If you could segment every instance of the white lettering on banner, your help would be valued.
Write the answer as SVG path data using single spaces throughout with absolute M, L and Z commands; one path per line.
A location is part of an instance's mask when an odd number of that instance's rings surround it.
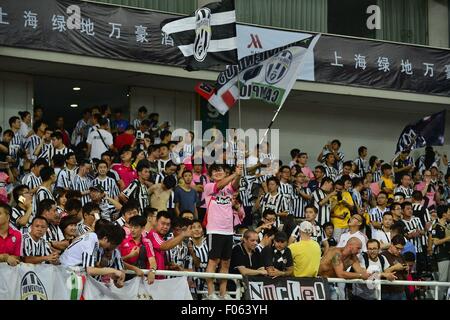
M 4 8 L 0 7 L 0 24 L 4 24 L 8 25 L 10 23 L 8 22 L 3 20 L 4 16 L 6 18 L 8 14 L 5 12 L 4 14 L 3 9 Z
M 335 50 L 334 53 L 334 59 L 335 59 L 334 63 L 331 63 L 332 66 L 341 67 L 345 66 L 344 65 L 340 63 L 338 63 L 338 59 L 342 59 L 342 56 L 338 56 L 337 52 Z
M 166 32 L 162 32 L 161 35 L 161 43 L 162 45 L 171 46 L 173 47 L 174 45 L 173 38 L 165 33 Z
M 121 35 L 121 28 L 122 24 L 116 23 L 111 23 L 111 22 L 108 24 L 112 26 L 112 31 L 109 35 L 109 38 L 111 38 L 113 37 L 115 32 L 117 32 L 117 35 L 115 37 L 116 39 L 120 39 Z
M 402 58 L 401 63 L 401 73 L 404 73 L 408 75 L 412 75 L 413 74 L 413 70 L 412 63 L 409 62 L 409 58 L 408 60 L 407 58 L 405 62 Z
M 82 18 L 81 21 L 81 33 L 85 33 L 90 36 L 95 36 L 94 27 L 94 23 L 89 17 L 88 19 Z
M 433 77 L 434 75 L 434 68 L 433 70 L 434 64 L 428 63 L 424 63 L 422 64 L 426 66 L 426 72 L 425 70 L 424 76 L 427 76 L 429 71 L 430 71 L 430 73 L 429 77 Z
M 38 23 L 37 14 L 30 11 L 24 11 L 24 19 L 25 19 L 24 23 L 24 27 L 30 27 L 34 29 L 36 29 L 38 25 Z
M 445 65 L 445 69 L 446 77 L 447 80 L 450 79 L 450 65 Z
M 390 66 L 389 59 L 386 57 L 379 57 L 377 61 L 378 66 L 378 70 L 381 71 L 386 72 L 390 71 L 389 66 Z
M 137 42 L 141 43 L 148 42 L 148 39 L 146 38 L 148 35 L 147 31 L 147 27 L 145 27 L 141 25 L 137 26 L 135 26 L 136 43 Z
M 59 32 L 63 32 L 67 30 L 66 28 L 66 24 L 65 17 L 61 15 L 53 15 L 52 20 L 52 30 L 56 30 Z
M 276 286 L 275 284 L 265 285 L 263 282 L 249 281 L 249 295 L 251 300 L 325 300 L 326 298 L 325 288 L 322 282 L 310 282 L 311 285 L 303 285 L 302 287 L 301 281 L 286 280 L 286 284 Z
M 355 69 L 361 68 L 361 69 L 365 70 L 367 66 L 366 63 L 366 57 L 361 55 L 362 54 L 355 54 L 355 59 L 354 57 L 355 63 Z

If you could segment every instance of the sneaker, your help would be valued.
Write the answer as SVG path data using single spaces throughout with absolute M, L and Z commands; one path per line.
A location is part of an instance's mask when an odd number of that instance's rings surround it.
M 208 295 L 206 300 L 221 300 L 217 294 L 213 293 L 214 294 Z
M 231 297 L 227 292 L 223 297 L 221 296 L 220 298 L 223 300 L 235 300 L 235 299 Z

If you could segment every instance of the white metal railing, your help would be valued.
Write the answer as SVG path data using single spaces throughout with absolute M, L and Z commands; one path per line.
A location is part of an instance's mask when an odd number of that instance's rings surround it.
M 411 286 L 434 287 L 434 296 L 435 300 L 439 300 L 439 287 L 446 287 L 450 288 L 450 282 L 424 281 L 408 281 L 398 280 L 392 281 L 376 279 L 370 280 L 365 280 L 357 279 L 349 280 L 337 278 L 329 278 L 326 280 L 330 283 L 359 284 L 364 284 L 373 286 L 377 293 L 378 300 L 381 300 L 381 289 L 382 285 L 399 286 Z M 243 279 L 242 275 L 218 273 L 194 272 L 160 270 L 156 270 L 155 275 L 166 276 L 188 276 L 186 277 L 221 279 L 233 280 L 236 284 L 236 292 L 230 292 L 230 295 L 235 295 L 236 300 L 240 300 L 242 296 L 241 288 L 242 288 L 241 282 Z M 134 271 L 128 270 L 127 269 L 126 274 L 135 274 Z M 150 271 L 148 270 L 141 270 L 146 274 Z
M 376 291 L 378 300 L 381 300 L 381 285 L 400 286 L 413 286 L 434 287 L 434 296 L 435 300 L 439 300 L 439 287 L 450 287 L 450 282 L 423 281 L 408 281 L 398 280 L 392 281 L 376 279 L 370 280 L 365 280 L 357 279 L 349 280 L 337 278 L 328 278 L 328 283 L 361 284 L 372 285 Z

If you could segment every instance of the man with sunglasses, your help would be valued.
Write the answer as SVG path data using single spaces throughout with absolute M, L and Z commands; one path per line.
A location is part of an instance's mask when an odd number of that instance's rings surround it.
M 349 230 L 341 235 L 340 239 L 337 246 L 339 248 L 345 247 L 348 241 L 352 238 L 357 238 L 361 241 L 362 245 L 362 252 L 366 252 L 367 250 L 367 241 L 368 241 L 367 237 L 364 233 L 360 232 L 363 227 L 363 220 L 364 218 L 359 214 L 354 214 L 350 219 L 348 223 L 348 226 Z

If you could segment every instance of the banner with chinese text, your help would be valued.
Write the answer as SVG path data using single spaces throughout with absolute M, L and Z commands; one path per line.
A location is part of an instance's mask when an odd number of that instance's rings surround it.
M 1 0 L 0 5 L 0 45 L 68 53 L 90 56 L 184 67 L 185 60 L 179 49 L 173 45 L 173 40 L 161 32 L 160 23 L 165 19 L 179 17 L 178 15 L 146 10 L 135 9 L 75 0 L 37 0 L 31 1 Z M 314 49 L 306 55 L 299 73 L 299 80 L 428 94 L 450 96 L 450 50 L 432 48 L 403 44 L 360 39 L 322 34 Z M 237 28 L 239 58 L 278 47 L 310 37 L 313 33 L 289 31 L 239 24 Z M 78 7 L 80 15 L 75 14 Z

